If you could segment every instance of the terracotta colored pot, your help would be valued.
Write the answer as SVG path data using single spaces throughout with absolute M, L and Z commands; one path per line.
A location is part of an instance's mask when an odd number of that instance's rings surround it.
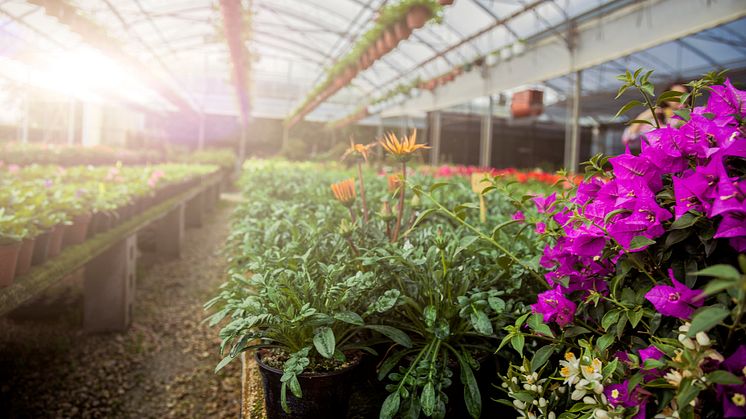
M 400 21 L 394 25 L 394 31 L 395 35 L 399 40 L 398 42 L 408 39 L 411 34 L 411 30 L 405 21 Z
M 0 287 L 6 287 L 12 284 L 15 275 L 18 257 L 21 245 L 21 242 L 15 242 L 6 244 L 0 245 Z
M 49 241 L 47 256 L 48 258 L 52 258 L 57 256 L 61 252 L 63 240 L 65 229 L 65 225 L 61 224 L 57 224 L 52 230 L 50 234 Z
M 394 32 L 393 27 L 386 29 L 383 34 L 383 38 L 386 45 L 389 50 L 390 50 L 394 49 L 397 45 L 399 41 L 399 40 Z
M 77 245 L 82 243 L 86 240 L 87 233 L 92 217 L 90 213 L 75 216 L 71 225 L 67 225 L 63 237 L 63 245 L 66 246 Z
M 455 0 L 438 0 L 439 4 L 443 6 L 445 6 L 452 5 L 454 1 Z
M 378 55 L 382 57 L 383 56 L 390 50 L 387 45 L 382 35 L 376 42 L 376 48 Z
M 51 234 L 50 232 L 46 232 L 36 237 L 34 245 L 33 253 L 32 258 L 32 264 L 34 266 L 43 264 L 47 260 L 48 254 L 48 250 Z
M 418 5 L 413 7 L 409 9 L 406 16 L 407 26 L 412 30 L 422 27 L 430 19 L 431 15 L 430 11 L 427 7 Z
M 20 247 L 18 257 L 15 276 L 20 276 L 26 274 L 30 269 L 32 261 L 32 258 L 34 251 L 35 238 L 28 238 L 23 240 Z

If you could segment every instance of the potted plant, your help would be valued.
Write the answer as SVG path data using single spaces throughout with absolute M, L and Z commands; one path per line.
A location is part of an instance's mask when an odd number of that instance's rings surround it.
M 12 281 L 15 276 L 17 262 L 19 251 L 21 247 L 21 237 L 19 234 L 19 224 L 15 216 L 6 212 L 4 207 L 0 207 L 0 286 L 4 287 L 12 284 Z
M 411 30 L 405 20 L 397 21 L 393 26 L 394 32 L 399 41 L 400 42 L 407 39 L 411 35 Z
M 401 38 L 397 38 L 397 37 L 392 26 L 383 31 L 383 38 L 385 43 L 388 50 L 393 50 L 397 45 Z
M 430 9 L 422 4 L 416 4 L 410 8 L 407 13 L 406 18 L 407 25 L 410 30 L 413 30 L 424 26 L 427 21 L 432 17 L 432 13 Z
M 255 358 L 260 370 L 264 387 L 267 418 L 345 418 L 353 383 L 366 379 L 359 371 L 364 353 L 375 353 L 363 340 L 373 332 L 382 333 L 402 345 L 410 345 L 407 336 L 392 327 L 365 324 L 366 318 L 389 310 L 398 303 L 399 291 L 390 290 L 380 294 L 378 290 L 379 285 L 372 274 L 359 272 L 350 276 L 343 267 L 318 263 L 302 263 L 295 269 L 263 269 L 268 267 L 253 266 L 266 273 L 252 275 L 247 278 L 234 272 L 230 285 L 206 307 L 218 306 L 219 310 L 210 320 L 213 325 L 230 313 L 232 320 L 220 332 L 223 342 L 221 346 L 230 350 L 217 369 L 221 368 L 245 350 L 256 349 Z M 294 265 L 299 261 L 287 261 Z

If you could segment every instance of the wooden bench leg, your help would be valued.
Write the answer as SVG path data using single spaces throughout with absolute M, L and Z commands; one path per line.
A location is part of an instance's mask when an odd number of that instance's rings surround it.
M 204 202 L 204 193 L 200 193 L 187 202 L 186 207 L 186 227 L 201 227 L 202 225 L 203 212 L 205 207 Z
M 163 256 L 167 258 L 179 258 L 181 254 L 181 249 L 184 237 L 185 223 L 185 204 L 180 204 L 179 206 L 166 215 L 156 223 L 156 251 L 159 256 Z
M 126 330 L 131 323 L 135 288 L 137 238 L 136 233 L 111 246 L 103 253 L 90 261 L 85 268 L 84 287 L 84 330 L 90 333 Z

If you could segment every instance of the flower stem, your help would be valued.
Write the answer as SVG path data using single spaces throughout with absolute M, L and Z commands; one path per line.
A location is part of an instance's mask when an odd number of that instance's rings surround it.
M 400 184 L 399 191 L 399 200 L 397 214 L 396 224 L 394 229 L 393 236 L 391 242 L 396 242 L 399 236 L 400 229 L 403 216 L 406 185 L 406 162 L 402 162 L 402 180 Z
M 367 224 L 368 220 L 368 212 L 364 184 L 362 169 L 362 164 L 359 160 L 357 164 L 360 188 L 360 192 L 362 205 L 363 225 Z

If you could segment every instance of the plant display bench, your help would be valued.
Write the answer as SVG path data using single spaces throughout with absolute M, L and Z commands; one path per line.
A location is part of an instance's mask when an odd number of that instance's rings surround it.
M 84 329 L 88 332 L 124 331 L 131 322 L 134 302 L 138 231 L 149 226 L 156 226 L 156 252 L 165 257 L 179 257 L 186 226 L 201 226 L 203 211 L 216 205 L 224 175 L 222 171 L 201 178 L 184 191 L 168 198 L 155 202 L 128 220 L 79 244 L 65 248 L 59 255 L 38 266 L 33 267 L 27 274 L 17 278 L 13 284 L 0 290 L 0 315 L 4 315 L 39 295 L 47 288 L 82 270 L 84 278 Z

